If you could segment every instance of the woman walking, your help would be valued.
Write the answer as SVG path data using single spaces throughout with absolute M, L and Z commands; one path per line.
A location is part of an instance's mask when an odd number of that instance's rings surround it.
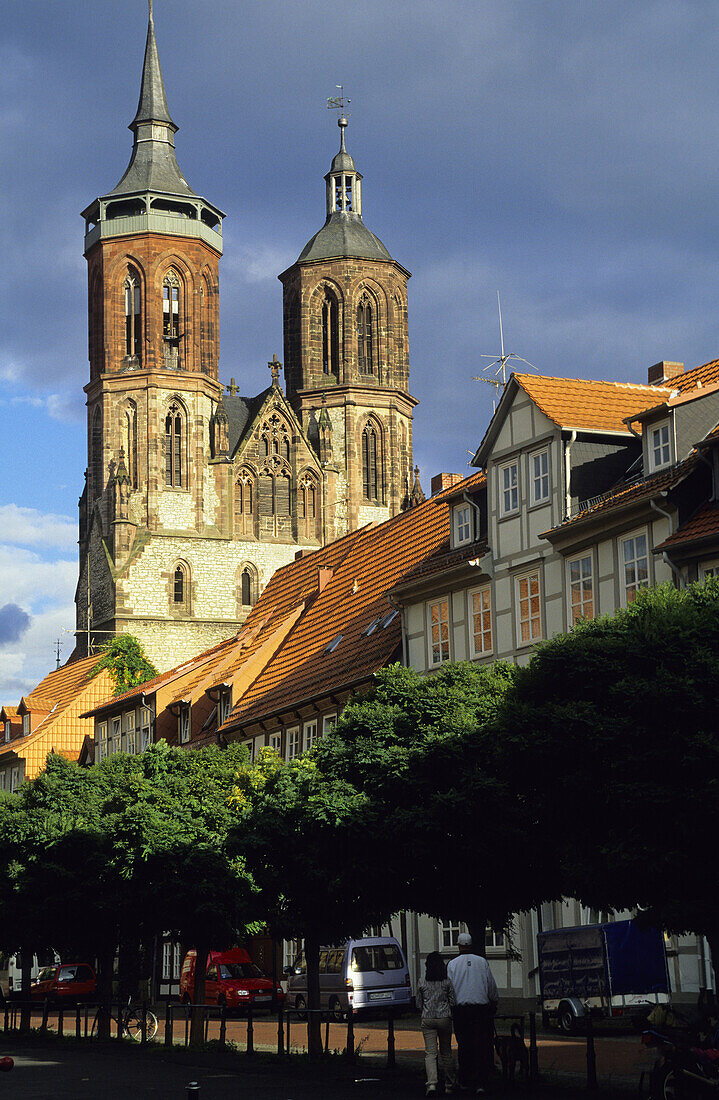
M 451 1052 L 452 1020 L 452 1009 L 456 1002 L 453 987 L 447 976 L 445 964 L 439 952 L 432 952 L 426 958 L 426 977 L 419 981 L 416 1000 L 421 1016 L 421 1026 L 425 1044 L 426 1096 L 437 1093 L 438 1073 L 438 1052 L 444 1075 L 446 1093 L 455 1092 L 456 1075 Z

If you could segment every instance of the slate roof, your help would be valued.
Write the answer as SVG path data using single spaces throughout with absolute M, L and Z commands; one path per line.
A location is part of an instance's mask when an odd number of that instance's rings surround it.
M 234 456 L 247 431 L 251 426 L 258 412 L 271 390 L 271 386 L 254 397 L 223 394 L 222 400 L 228 419 L 228 426 L 229 448 L 230 457 Z
M 392 257 L 384 245 L 364 224 L 360 215 L 356 213 L 335 211 L 330 214 L 322 228 L 305 245 L 296 262 L 347 257 L 391 261 Z
M 656 548 L 659 550 L 670 549 L 700 541 L 719 538 L 719 502 L 713 501 L 706 503 L 685 523 Z

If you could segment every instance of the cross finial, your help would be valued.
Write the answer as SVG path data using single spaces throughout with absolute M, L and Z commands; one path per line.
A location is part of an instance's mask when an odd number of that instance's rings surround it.
M 279 385 L 279 374 L 282 364 L 278 359 L 276 354 L 273 354 L 273 360 L 268 362 L 268 367 L 272 374 L 272 386 L 275 387 Z
M 225 387 L 227 391 L 231 396 L 235 396 L 239 391 L 239 387 L 236 385 L 234 377 L 231 377 L 230 385 Z

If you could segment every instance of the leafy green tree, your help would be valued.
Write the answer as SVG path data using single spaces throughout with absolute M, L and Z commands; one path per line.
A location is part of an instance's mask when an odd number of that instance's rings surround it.
M 91 674 L 95 677 L 102 669 L 108 669 L 115 685 L 115 694 L 118 695 L 135 687 L 140 686 L 157 675 L 157 669 L 147 657 L 141 644 L 135 637 L 129 634 L 119 634 L 102 646 L 103 655 Z
M 568 635 L 558 636 L 538 649 L 529 666 L 520 670 L 498 720 L 499 774 L 541 827 L 528 839 L 535 854 L 548 846 L 561 860 L 562 891 L 600 909 L 642 907 L 644 915 L 669 931 L 703 933 L 709 940 L 715 968 L 719 965 L 719 923 L 712 863 L 719 823 L 719 580 L 678 591 L 670 585 L 642 592 L 631 606 L 611 617 L 581 623 Z

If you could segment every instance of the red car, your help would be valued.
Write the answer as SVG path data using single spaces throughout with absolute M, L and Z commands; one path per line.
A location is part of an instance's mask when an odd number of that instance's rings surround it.
M 273 1000 L 273 982 L 252 961 L 247 951 L 239 947 L 222 952 L 212 951 L 207 955 L 205 994 L 205 1003 L 225 1006 L 229 1009 L 245 1009 L 251 1004 L 254 1009 L 271 1009 Z M 196 951 L 190 950 L 183 963 L 180 984 L 180 992 L 183 1003 L 192 1003 L 195 999 L 194 987 L 195 983 Z M 276 1003 L 283 1004 L 284 992 L 278 983 L 274 988 Z
M 96 977 L 91 965 L 81 963 L 65 964 L 43 967 L 31 984 L 30 993 L 31 999 L 73 1003 L 90 999 L 96 995 Z

